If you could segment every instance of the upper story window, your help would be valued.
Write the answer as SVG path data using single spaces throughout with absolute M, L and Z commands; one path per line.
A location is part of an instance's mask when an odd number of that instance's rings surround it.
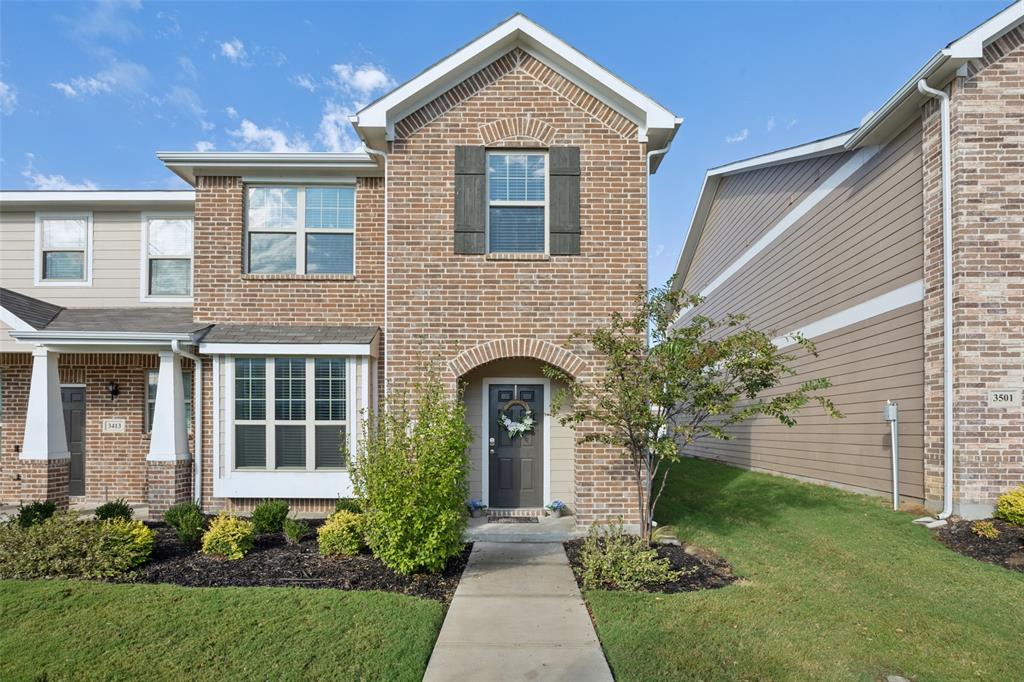
M 487 239 L 488 253 L 545 253 L 547 249 L 547 155 L 543 153 L 502 152 L 492 151 L 487 154 L 487 186 L 488 190 Z
M 161 215 L 149 214 L 143 216 L 143 246 L 144 250 L 142 292 L 144 301 L 188 299 L 192 293 L 192 263 L 193 219 L 191 215 Z
M 355 186 L 249 186 L 247 190 L 247 271 L 253 273 L 354 274 Z
M 92 217 L 90 213 L 81 214 L 38 214 L 36 222 L 35 285 L 56 285 L 87 286 L 91 284 L 92 267 Z

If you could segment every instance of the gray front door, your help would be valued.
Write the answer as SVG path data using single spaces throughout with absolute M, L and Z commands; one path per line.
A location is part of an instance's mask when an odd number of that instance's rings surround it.
M 71 454 L 70 462 L 69 495 L 78 496 L 85 494 L 84 438 L 85 432 L 85 389 L 81 387 L 63 387 L 61 390 L 62 396 L 64 421 L 68 448 Z
M 543 430 L 545 426 L 543 411 L 543 384 L 492 384 L 489 388 L 489 505 L 496 508 L 539 507 L 543 504 Z M 512 437 L 499 420 L 502 413 L 517 422 L 521 422 L 528 409 L 532 414 L 534 425 L 530 432 Z

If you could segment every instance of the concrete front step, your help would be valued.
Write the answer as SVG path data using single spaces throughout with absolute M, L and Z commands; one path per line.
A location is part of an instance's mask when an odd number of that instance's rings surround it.
M 564 516 L 560 518 L 546 517 L 539 519 L 538 523 L 488 523 L 487 518 L 470 519 L 465 535 L 466 542 L 503 542 L 507 543 L 530 542 L 542 542 L 559 543 L 585 535 L 585 531 L 578 529 L 573 516 Z

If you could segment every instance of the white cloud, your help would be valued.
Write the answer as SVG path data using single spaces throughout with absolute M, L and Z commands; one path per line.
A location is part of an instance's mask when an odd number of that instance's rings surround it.
M 725 141 L 730 144 L 737 143 L 744 141 L 749 137 L 749 128 L 745 128 L 735 134 L 726 136 Z
M 861 117 L 860 121 L 860 125 L 863 126 L 871 117 L 876 111 L 872 109 L 867 112 Z
M 776 120 L 774 116 L 768 118 L 766 126 L 767 131 L 770 132 L 776 127 Z
M 328 152 L 344 152 L 357 150 L 362 146 L 353 133 L 349 119 L 354 110 L 331 101 L 326 101 L 317 135 L 317 139 Z
M 168 102 L 182 111 L 193 116 L 202 121 L 206 114 L 206 110 L 202 106 L 201 101 L 197 93 L 190 88 L 179 86 L 173 86 L 168 93 L 167 98 Z
M 17 103 L 17 92 L 15 88 L 0 80 L 0 113 L 7 115 L 13 113 Z
M 183 73 L 187 78 L 189 80 L 193 82 L 197 82 L 199 78 L 198 71 L 193 62 L 188 56 L 178 56 L 178 63 Z
M 240 149 L 249 150 L 275 152 L 302 152 L 309 151 L 309 144 L 301 134 L 289 137 L 287 133 L 274 128 L 262 128 L 244 117 L 236 130 L 227 130 L 228 134 L 235 138 Z
M 248 56 L 246 48 L 243 42 L 239 38 L 234 38 L 230 41 L 219 43 L 219 51 L 220 55 L 235 63 L 245 66 L 249 66 Z
M 91 76 L 79 76 L 72 79 L 68 82 L 54 82 L 50 85 L 67 96 L 73 98 L 118 92 L 135 92 L 143 90 L 150 77 L 148 69 L 142 65 L 126 61 L 124 62 L 114 62 L 109 68 L 102 70 Z
M 366 96 L 378 91 L 385 90 L 394 87 L 395 82 L 384 67 L 372 64 L 366 64 L 356 67 L 350 64 L 336 64 L 331 67 L 334 75 L 333 84 L 341 90 L 353 95 Z
M 215 149 L 215 144 L 210 141 L 198 141 L 195 145 L 196 151 L 205 152 L 211 151 Z
M 786 129 L 790 129 L 792 128 L 798 123 L 797 119 L 792 119 L 786 124 Z
M 300 74 L 293 77 L 292 82 L 296 85 L 312 93 L 316 91 L 317 86 L 312 77 L 308 74 Z
M 34 154 L 28 153 L 26 157 L 26 165 L 21 174 L 32 189 L 41 190 L 94 190 L 98 188 L 92 181 L 85 179 L 80 183 L 74 183 L 67 180 L 64 176 L 59 174 L 45 175 L 39 172 L 34 166 Z
M 119 2 L 112 0 L 104 0 L 89 6 L 88 10 L 77 19 L 72 21 L 72 34 L 78 39 L 88 41 L 96 38 L 108 36 L 126 41 L 141 35 L 141 29 L 127 16 L 127 11 L 138 11 L 142 5 L 141 0 L 128 0 Z
M 236 109 L 231 106 L 225 107 L 225 113 L 229 118 L 234 119 L 238 118 L 238 113 Z

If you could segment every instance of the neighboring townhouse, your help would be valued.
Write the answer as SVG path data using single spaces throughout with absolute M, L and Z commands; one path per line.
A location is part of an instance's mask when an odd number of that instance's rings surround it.
M 3 394 L 0 500 L 50 499 L 89 503 L 122 496 L 158 515 L 176 501 L 199 497 L 205 510 L 248 510 L 258 498 L 287 498 L 297 511 L 324 512 L 352 491 L 345 453 L 356 449 L 360 419 L 376 408 L 384 391 L 411 392 L 432 360 L 451 390 L 462 384 L 473 438 L 469 492 L 503 514 L 531 514 L 555 498 L 568 502 L 579 522 L 634 516 L 628 470 L 617 453 L 601 445 L 582 444 L 548 412 L 554 391 L 542 368 L 550 364 L 585 382 L 595 369 L 596 358 L 566 348 L 573 334 L 586 333 L 627 307 L 647 282 L 647 177 L 656 170 L 682 120 L 522 15 L 516 15 L 360 111 L 351 122 L 366 148 L 355 153 L 158 153 L 164 164 L 194 187 L 194 192 L 0 193 L 0 307 L 5 327 L 0 368 Z M 499 423 L 501 413 L 520 419 L 528 410 L 535 416 L 534 432 L 511 440 Z
M 940 51 L 857 129 L 840 135 L 708 170 L 677 267 L 677 284 L 706 299 L 683 315 L 745 313 L 754 327 L 775 331 L 780 347 L 796 349 L 784 336 L 798 330 L 817 344 L 818 358 L 799 355 L 790 385 L 819 375 L 830 378 L 834 387 L 826 392 L 846 417 L 835 421 L 808 407 L 794 429 L 762 417 L 734 429 L 732 441 L 705 441 L 690 449 L 693 455 L 877 494 L 892 494 L 890 429 L 882 414 L 887 399 L 898 402 L 899 492 L 904 499 L 965 516 L 988 516 L 996 496 L 1024 480 L 1024 414 L 1020 404 L 1024 378 L 1024 67 L 1024 4 L 1018 2 Z M 941 98 L 918 84 L 922 83 L 949 96 L 949 169 L 943 171 Z M 951 344 L 944 344 L 945 312 L 949 311 Z M 944 181 L 948 183 L 949 221 L 944 221 Z M 944 259 L 948 256 L 952 282 L 944 284 Z M 952 381 L 943 381 L 947 350 Z M 944 232 L 951 237 L 952 250 L 943 247 Z

